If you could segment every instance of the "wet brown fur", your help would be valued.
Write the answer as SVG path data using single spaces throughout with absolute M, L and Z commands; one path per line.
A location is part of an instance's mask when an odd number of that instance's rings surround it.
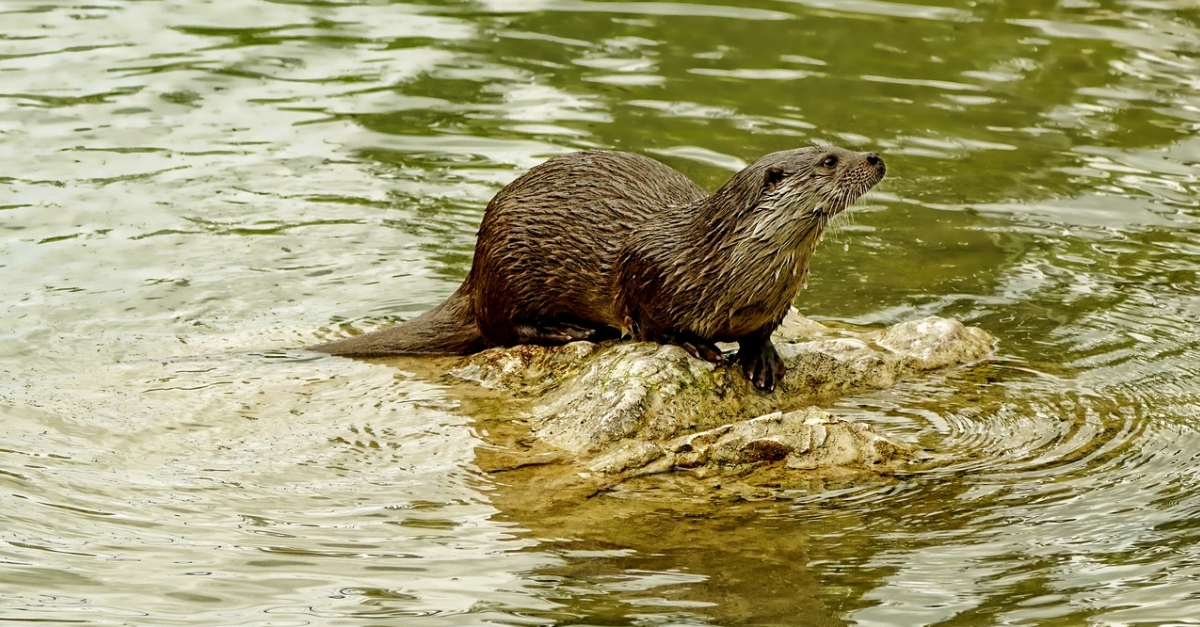
M 639 339 L 680 344 L 694 355 L 717 362 L 721 357 L 713 342 L 736 341 L 741 345 L 736 359 L 759 388 L 772 389 L 783 368 L 768 340 L 806 280 L 809 259 L 828 221 L 881 179 L 885 168 L 878 156 L 831 147 L 809 147 L 769 154 L 744 169 L 710 197 L 679 171 L 641 155 L 592 150 L 564 155 L 540 164 L 501 190 L 488 205 L 478 234 L 473 266 L 461 287 L 442 305 L 412 320 L 384 330 L 319 346 L 315 350 L 349 357 L 412 354 L 468 354 L 490 347 L 525 343 L 558 344 L 580 339 L 601 340 L 627 334 Z M 821 164 L 831 159 L 838 161 L 832 168 Z

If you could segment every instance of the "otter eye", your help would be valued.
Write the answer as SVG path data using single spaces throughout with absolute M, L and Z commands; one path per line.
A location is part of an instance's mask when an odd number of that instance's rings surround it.
M 829 155 L 824 158 L 820 163 L 821 167 L 831 168 L 835 167 L 838 163 L 838 158 L 833 155 Z

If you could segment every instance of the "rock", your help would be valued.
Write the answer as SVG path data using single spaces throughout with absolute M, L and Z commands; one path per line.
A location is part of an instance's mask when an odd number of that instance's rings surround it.
M 991 354 L 995 339 L 982 329 L 964 326 L 958 321 L 935 317 L 929 317 L 925 319 L 898 324 L 885 330 L 876 343 L 900 358 L 905 368 L 919 372 L 946 368 L 979 360 Z
M 839 420 L 815 407 L 791 412 L 776 412 L 738 423 L 679 437 L 661 444 L 640 440 L 622 442 L 610 451 L 593 460 L 588 467 L 590 471 L 609 475 L 624 474 L 634 476 L 673 470 L 690 470 L 700 467 L 738 469 L 759 464 L 782 462 L 787 468 L 797 470 L 814 470 L 831 467 L 863 469 L 910 459 L 916 453 L 913 446 L 893 442 L 875 433 L 865 424 Z
M 464 359 L 451 375 L 531 399 L 528 416 L 535 439 L 573 454 L 590 472 L 616 476 L 633 476 L 672 470 L 740 468 L 758 465 L 782 465 L 798 471 L 831 467 L 868 468 L 899 463 L 912 457 L 916 449 L 875 433 L 867 424 L 842 421 L 808 405 L 858 391 L 892 387 L 900 378 L 986 359 L 995 341 L 985 332 L 948 319 L 928 318 L 884 329 L 858 332 L 828 328 L 793 313 L 782 325 L 775 344 L 789 371 L 773 394 L 756 391 L 738 370 L 692 358 L 679 347 L 637 342 L 574 343 L 558 347 L 525 346 L 489 350 Z
M 471 357 L 462 365 L 451 371 L 452 376 L 474 382 L 488 388 L 505 390 L 526 395 L 536 394 L 553 384 L 556 380 L 597 350 L 598 345 L 588 342 L 574 342 L 563 346 L 550 348 L 528 345 L 486 351 Z

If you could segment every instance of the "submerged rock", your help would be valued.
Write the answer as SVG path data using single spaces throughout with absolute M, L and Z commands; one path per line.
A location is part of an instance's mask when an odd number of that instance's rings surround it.
M 753 388 L 738 369 L 694 359 L 679 347 L 631 342 L 597 344 L 578 342 L 558 347 L 523 346 L 489 350 L 467 358 L 451 375 L 531 399 L 529 417 L 535 439 L 566 451 L 595 474 L 634 476 L 681 469 L 722 469 L 772 465 L 798 470 L 889 467 L 913 458 L 915 447 L 880 436 L 866 424 L 843 421 L 809 405 L 857 391 L 891 387 L 899 379 L 984 359 L 991 354 L 994 339 L 985 332 L 948 319 L 928 318 L 879 330 L 857 332 L 830 329 L 793 313 L 775 336 L 776 347 L 789 370 L 774 393 L 765 394 Z
M 791 412 L 776 412 L 748 420 L 678 437 L 662 443 L 634 439 L 623 442 L 610 451 L 592 460 L 588 467 L 590 471 L 608 474 L 628 473 L 633 475 L 698 467 L 735 468 L 758 464 L 781 462 L 788 468 L 798 470 L 815 470 L 831 467 L 866 469 L 879 464 L 910 459 L 915 451 L 912 446 L 893 442 L 875 433 L 865 424 L 838 420 L 815 407 Z

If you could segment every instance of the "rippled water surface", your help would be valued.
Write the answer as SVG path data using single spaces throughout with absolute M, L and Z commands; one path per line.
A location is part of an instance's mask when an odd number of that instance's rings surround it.
M 634 2 L 523 0 L 405 4 L 382 1 L 92 0 L 77 3 L 3 0 L 0 16 L 0 623 L 103 625 L 1200 625 L 1200 6 L 1189 0 L 1024 0 L 910 4 L 881 0 Z M 818 141 L 880 151 L 890 176 L 825 242 L 798 306 L 815 319 L 879 326 L 937 313 L 980 325 L 1000 339 L 998 358 L 950 377 L 841 401 L 831 410 L 927 447 L 943 460 L 904 477 L 813 485 L 770 503 L 610 495 L 539 510 L 520 487 L 475 465 L 488 434 L 430 373 L 285 350 L 410 316 L 439 303 L 464 277 L 482 207 L 498 188 L 547 156 L 588 147 L 620 148 L 659 157 L 711 189 L 757 155 Z

